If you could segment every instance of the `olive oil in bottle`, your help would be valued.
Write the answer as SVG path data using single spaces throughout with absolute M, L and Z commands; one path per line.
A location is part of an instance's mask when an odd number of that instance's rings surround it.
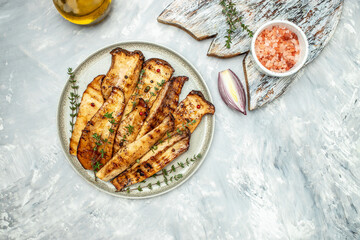
M 53 2 L 60 13 L 64 18 L 71 22 L 76 24 L 83 25 L 93 24 L 99 22 L 106 16 L 110 9 L 111 0 L 53 0 Z

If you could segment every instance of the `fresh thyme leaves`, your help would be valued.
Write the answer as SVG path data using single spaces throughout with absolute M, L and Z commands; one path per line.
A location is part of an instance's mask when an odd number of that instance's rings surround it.
M 165 80 L 162 80 L 159 84 L 157 81 L 157 85 L 160 87 L 161 87 L 165 84 Z
M 159 89 L 160 88 L 154 87 L 155 91 L 158 91 Z
M 156 179 L 158 177 L 162 176 L 162 181 L 160 180 L 156 180 L 158 181 L 154 183 L 150 183 L 146 186 L 150 189 L 148 190 L 153 190 L 154 186 L 156 185 L 160 188 L 162 183 L 163 183 L 167 185 L 171 182 L 175 181 L 179 181 L 184 176 L 180 173 L 176 174 L 172 174 L 176 172 L 178 168 L 185 168 L 186 166 L 190 166 L 191 162 L 194 162 L 202 158 L 201 154 L 195 154 L 192 158 L 188 158 L 183 162 L 179 162 L 176 164 L 169 165 L 168 167 L 163 169 L 157 173 L 151 176 L 151 177 Z M 132 188 L 128 186 L 128 188 L 122 191 L 129 193 L 133 191 L 139 191 L 139 192 L 143 191 L 143 187 L 141 185 L 137 186 L 135 184 Z M 135 161 L 138 163 L 141 161 L 139 159 Z M 145 182 L 146 181 L 142 181 L 140 184 Z
M 105 148 L 105 144 L 110 143 L 108 140 L 109 139 L 103 139 L 99 134 L 95 133 L 91 136 L 95 139 L 95 146 L 93 149 L 93 156 L 91 160 L 93 169 L 94 170 L 95 180 L 97 180 L 96 173 L 101 167 L 102 165 L 100 162 L 101 159 L 104 158 L 104 157 L 106 153 L 104 149 Z M 101 145 L 102 147 L 99 152 L 98 149 Z M 97 151 L 99 155 L 96 157 L 95 158 L 96 153 Z
M 143 74 L 146 72 L 144 71 L 146 70 L 142 69 L 139 76 L 139 80 L 141 81 L 143 77 Z
M 78 89 L 79 87 L 75 78 L 75 74 L 73 72 L 72 68 L 69 67 L 68 70 L 67 74 L 69 75 L 69 81 L 71 85 L 72 92 L 70 92 L 70 96 L 68 97 L 70 101 L 70 105 L 71 113 L 70 112 L 71 119 L 70 123 L 71 127 L 71 133 L 72 133 L 74 128 L 75 122 L 75 118 L 76 118 L 78 113 L 78 109 L 80 105 L 80 103 L 78 103 L 79 96 L 78 93 Z
M 92 136 L 94 138 L 96 139 L 94 140 L 100 141 L 101 137 L 96 133 L 95 132 Z
M 184 163 L 180 162 L 178 162 L 178 166 L 181 166 L 179 167 L 184 168 L 185 167 Z
M 155 96 L 157 95 L 153 92 L 151 92 L 149 93 L 153 96 Z
M 187 122 L 186 127 L 189 127 L 189 125 L 192 125 L 196 123 L 196 122 L 195 118 L 194 120 Z
M 159 149 L 157 148 L 159 147 L 155 145 L 151 147 L 151 149 L 154 153 L 155 151 L 155 150 Z
M 225 36 L 226 40 L 226 42 L 225 46 L 229 49 L 231 46 L 232 40 L 232 36 L 237 28 L 236 24 L 239 23 L 243 31 L 246 31 L 250 38 L 251 37 L 253 36 L 253 32 L 249 29 L 249 27 L 242 22 L 242 16 L 240 16 L 240 14 L 237 10 L 234 3 L 230 0 L 220 0 L 220 4 L 223 8 L 222 12 L 226 17 L 226 21 L 229 27 L 229 29 L 227 29 L 227 36 Z
M 115 117 L 112 116 L 113 112 L 109 113 L 107 111 L 104 115 L 104 117 L 112 119 Z
M 128 140 L 126 138 L 128 137 L 125 135 L 124 134 L 122 140 L 124 142 Z
M 176 175 L 175 174 L 174 179 L 177 181 L 183 177 L 183 175 L 181 174 L 177 174 L 179 175 Z
M 94 171 L 98 171 L 102 165 L 99 161 L 98 161 L 94 163 L 92 167 L 93 167 Z
M 113 125 L 117 124 L 118 123 L 114 120 L 113 113 L 114 112 L 109 113 L 107 111 L 104 115 L 104 117 L 111 119 L 111 120 L 108 121 Z M 114 129 L 111 127 L 108 129 L 110 133 L 114 133 L 115 129 Z
M 137 103 L 135 102 L 137 101 L 133 101 L 132 104 L 132 108 L 134 109 L 135 108 Z
M 127 130 L 129 135 L 133 133 L 134 127 L 135 126 L 133 126 L 129 124 L 129 125 L 125 127 Z
M 167 134 L 168 143 L 169 143 L 171 136 L 171 135 L 167 130 L 166 134 Z
M 114 119 L 108 121 L 112 124 L 117 124 L 117 121 L 116 123 Z
M 186 124 L 182 123 L 182 130 L 179 129 L 179 128 L 176 130 L 180 135 L 184 133 L 182 132 L 186 130 L 186 127 L 190 127 L 188 126 L 192 125 L 196 123 L 196 120 L 195 119 L 191 121 L 189 120 L 188 119 Z
M 140 163 L 140 159 L 137 159 L 136 162 L 139 163 Z
M 129 136 L 133 133 L 134 129 L 134 126 L 133 126 L 129 124 L 129 125 L 124 127 L 127 129 L 127 133 L 123 135 L 122 141 L 124 142 L 127 141 L 127 136 Z
M 104 157 L 105 152 L 104 149 L 101 149 L 100 151 L 101 155 L 101 158 L 105 158 Z
M 181 135 L 182 135 L 182 132 L 178 127 L 176 131 Z

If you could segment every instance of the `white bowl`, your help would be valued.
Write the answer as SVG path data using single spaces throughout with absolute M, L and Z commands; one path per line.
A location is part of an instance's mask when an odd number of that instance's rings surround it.
M 251 46 L 251 52 L 253 56 L 255 62 L 259 70 L 265 74 L 276 77 L 284 77 L 289 76 L 295 73 L 301 69 L 305 63 L 307 59 L 308 55 L 308 41 L 306 36 L 302 30 L 298 26 L 291 22 L 283 20 L 274 20 L 266 23 L 259 28 L 255 33 L 252 39 Z M 272 71 L 263 66 L 258 59 L 256 55 L 255 48 L 255 41 L 259 34 L 265 29 L 273 27 L 274 26 L 285 27 L 296 34 L 298 38 L 299 42 L 300 52 L 299 58 L 296 64 L 289 70 L 285 72 L 281 73 Z

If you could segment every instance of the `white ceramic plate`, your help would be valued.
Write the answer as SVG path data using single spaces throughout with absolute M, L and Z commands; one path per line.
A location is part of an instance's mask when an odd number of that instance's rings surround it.
M 215 121 L 214 117 L 209 115 L 205 116 L 191 137 L 189 150 L 185 153 L 176 159 L 165 168 L 168 173 L 165 180 L 163 172 L 159 177 L 146 179 L 144 183 L 139 183 L 131 186 L 129 191 L 117 192 L 114 186 L 110 183 L 99 180 L 95 181 L 93 172 L 83 168 L 75 156 L 69 155 L 69 140 L 71 136 L 71 127 L 69 123 L 71 119 L 70 115 L 71 111 L 68 97 L 72 90 L 68 81 L 62 93 L 59 103 L 58 112 L 58 130 L 60 139 L 64 153 L 69 162 L 77 173 L 85 179 L 89 183 L 99 189 L 109 194 L 119 197 L 135 199 L 153 197 L 167 192 L 179 186 L 191 177 L 203 162 L 210 147 L 213 137 Z M 90 56 L 82 63 L 74 71 L 79 89 L 78 93 L 82 94 L 94 77 L 100 74 L 106 74 L 111 64 L 111 58 L 110 51 L 117 47 L 123 48 L 130 51 L 139 50 L 144 54 L 145 59 L 154 58 L 164 59 L 171 64 L 175 71 L 173 76 L 177 76 L 184 75 L 189 77 L 182 90 L 180 97 L 180 102 L 192 90 L 198 90 L 202 92 L 207 100 L 213 102 L 210 93 L 203 79 L 197 70 L 186 60 L 179 54 L 163 46 L 151 43 L 143 42 L 123 42 L 106 47 L 98 51 Z M 201 153 L 201 158 L 194 161 L 189 161 L 193 156 Z M 174 172 L 170 172 L 173 165 L 177 170 Z M 188 157 L 188 165 L 186 161 Z

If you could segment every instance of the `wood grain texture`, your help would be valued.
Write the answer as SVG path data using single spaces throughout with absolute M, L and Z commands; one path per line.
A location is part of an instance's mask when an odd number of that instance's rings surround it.
M 251 30 L 256 31 L 256 29 L 269 20 L 279 19 L 288 20 L 297 24 L 305 33 L 309 41 L 309 56 L 306 64 L 315 59 L 323 49 L 330 39 L 335 30 L 341 14 L 343 0 L 288 0 L 276 1 L 254 0 L 247 1 L 241 0 L 233 0 L 237 8 L 242 15 L 244 23 L 249 26 Z M 218 1 L 202 0 L 175 0 L 162 12 L 158 18 L 159 22 L 177 26 L 189 32 L 195 39 L 200 40 L 208 38 L 215 37 L 210 46 L 207 55 L 223 58 L 231 57 L 245 53 L 249 51 L 251 38 L 249 38 L 246 32 L 239 30 L 233 37 L 231 48 L 225 48 L 227 24 Z M 245 73 L 247 84 L 249 110 L 253 110 L 273 100 L 282 95 L 293 80 L 299 76 L 295 75 L 282 79 L 275 78 L 262 75 L 256 68 L 249 54 L 244 61 Z

